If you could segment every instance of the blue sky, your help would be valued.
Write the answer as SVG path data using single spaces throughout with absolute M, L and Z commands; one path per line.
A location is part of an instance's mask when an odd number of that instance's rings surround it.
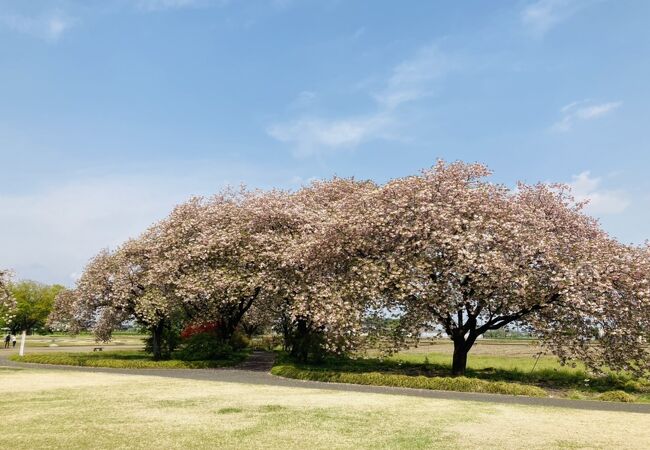
M 518 180 L 573 183 L 578 198 L 592 200 L 588 212 L 600 218 L 604 228 L 623 241 L 641 243 L 650 237 L 650 89 L 650 2 L 639 0 L 394 1 L 294 0 L 0 0 L 0 267 L 14 268 L 17 277 L 71 284 L 89 258 L 103 247 L 112 247 L 144 229 L 192 194 L 211 194 L 227 184 L 289 188 L 334 175 L 383 180 L 410 174 L 435 163 L 437 158 L 485 162 L 495 171 L 494 180 L 512 185 Z

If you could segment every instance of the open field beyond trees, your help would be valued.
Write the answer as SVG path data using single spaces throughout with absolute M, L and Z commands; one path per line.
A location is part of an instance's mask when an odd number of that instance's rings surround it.
M 110 342 L 101 344 L 97 344 L 94 334 L 88 333 L 82 333 L 74 336 L 64 333 L 49 334 L 43 335 L 36 334 L 28 336 L 25 343 L 26 347 L 49 347 L 94 346 L 110 347 L 119 346 L 134 346 L 141 347 L 143 344 L 143 340 L 146 336 L 138 333 L 120 332 L 115 332 Z
M 1 386 L 11 386 L 0 399 L 2 411 L 12 410 L 11 421 L 6 422 L 0 434 L 0 447 L 17 449 L 30 448 L 281 448 L 285 449 L 320 448 L 525 448 L 650 448 L 650 435 L 647 431 L 647 415 L 518 406 L 495 405 L 383 395 L 186 380 L 166 379 L 155 377 L 5 368 L 0 370 Z

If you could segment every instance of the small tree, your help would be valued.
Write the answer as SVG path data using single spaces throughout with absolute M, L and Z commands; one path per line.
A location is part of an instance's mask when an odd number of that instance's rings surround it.
M 54 302 L 57 295 L 65 288 L 59 285 L 46 285 L 32 281 L 21 281 L 10 285 L 12 295 L 16 302 L 15 315 L 11 323 L 10 328 L 14 333 L 20 330 L 31 332 L 36 328 L 40 328 L 46 325 L 47 319 L 53 308 Z
M 103 251 L 91 260 L 78 281 L 74 291 L 58 296 L 54 311 L 50 318 L 51 323 L 65 323 L 70 331 L 74 332 L 83 329 L 91 329 L 99 341 L 109 341 L 113 330 L 121 324 L 133 318 L 151 333 L 151 348 L 154 359 L 158 360 L 169 354 L 164 348 L 165 331 L 172 326 L 172 321 L 179 313 L 179 304 L 174 297 L 166 292 L 153 273 L 152 260 L 149 255 L 150 243 L 143 238 L 128 241 L 114 252 Z

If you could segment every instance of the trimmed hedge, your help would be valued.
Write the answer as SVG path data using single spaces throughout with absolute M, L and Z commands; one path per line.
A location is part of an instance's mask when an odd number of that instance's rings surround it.
M 436 377 L 414 376 L 391 374 L 385 374 L 377 372 L 361 373 L 301 369 L 291 365 L 277 365 L 271 370 L 271 374 L 283 377 L 304 380 L 382 386 L 466 392 L 519 395 L 537 397 L 544 397 L 548 396 L 546 391 L 538 387 L 505 382 L 489 381 L 464 377 Z

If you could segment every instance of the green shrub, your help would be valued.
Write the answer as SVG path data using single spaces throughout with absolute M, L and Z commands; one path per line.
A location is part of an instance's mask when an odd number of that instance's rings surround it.
M 231 355 L 233 351 L 232 345 L 223 341 L 215 333 L 198 333 L 186 339 L 180 350 L 176 352 L 175 356 L 182 360 L 188 361 L 215 360 Z
M 535 396 L 533 397 L 547 397 L 547 392 L 538 387 L 522 385 L 514 383 L 499 382 L 461 377 L 433 377 L 387 374 L 376 372 L 365 373 L 343 372 L 324 370 L 315 370 L 303 369 L 290 365 L 280 365 L 273 368 L 271 373 L 278 376 L 305 380 L 383 386 L 453 391 Z
M 606 392 L 598 396 L 599 399 L 604 401 L 621 402 L 631 403 L 636 401 L 636 397 L 623 391 L 618 390 L 616 391 L 612 391 Z
M 230 344 L 233 350 L 240 350 L 246 348 L 250 345 L 250 340 L 245 334 L 238 330 L 234 332 L 234 333 L 230 339 Z
M 177 326 L 170 325 L 163 328 L 160 345 L 162 359 L 169 359 L 174 351 L 179 345 L 181 341 L 180 336 L 180 331 Z M 143 339 L 145 346 L 144 351 L 149 354 L 153 354 L 153 336 L 150 331 L 147 337 Z

